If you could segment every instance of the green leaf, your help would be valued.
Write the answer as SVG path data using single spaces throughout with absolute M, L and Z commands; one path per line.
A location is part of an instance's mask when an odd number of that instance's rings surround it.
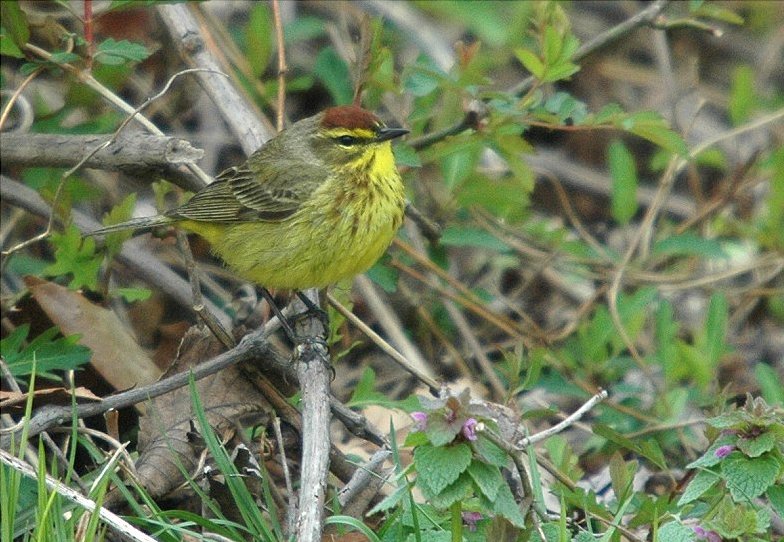
M 694 530 L 690 527 L 684 525 L 677 520 L 666 523 L 657 530 L 655 542 L 694 542 L 696 541 Z
M 380 286 L 386 293 L 393 293 L 397 291 L 397 287 L 399 276 L 398 271 L 387 264 L 388 258 L 385 258 L 375 263 L 366 273 L 366 274 L 372 281 Z
M 697 499 L 717 483 L 722 478 L 717 474 L 710 470 L 699 470 L 684 491 L 678 502 L 679 507 L 683 506 Z
M 4 26 L 0 26 L 0 55 L 4 56 L 8 56 L 16 58 L 24 58 L 24 55 L 22 51 L 16 44 Z
M 771 428 L 769 428 L 753 438 L 739 438 L 736 442 L 738 449 L 748 457 L 753 458 L 758 457 L 764 453 L 771 451 L 781 440 L 779 435 Z
M 745 23 L 745 19 L 734 11 L 711 2 L 703 2 L 696 8 L 691 11 L 693 16 L 713 19 L 737 25 L 742 25 Z
M 273 48 L 273 38 L 275 33 L 268 3 L 255 3 L 251 8 L 248 17 L 248 21 L 245 31 L 246 55 L 251 68 L 252 75 L 257 78 L 265 72 L 271 60 Z
M 754 368 L 754 373 L 759 387 L 761 391 L 761 396 L 765 399 L 768 404 L 775 405 L 784 406 L 784 382 L 781 382 L 775 368 L 764 363 L 757 363 Z
M 3 42 L 2 49 L 3 54 L 8 54 L 6 50 L 14 50 L 5 44 L 6 40 L 10 39 L 20 54 L 19 58 L 24 57 L 21 54 L 22 47 L 29 41 L 30 33 L 26 15 L 17 1 L 11 2 L 5 1 L 0 3 L 0 13 L 2 20 L 3 35 L 2 42 Z
M 422 161 L 414 148 L 404 143 L 397 143 L 393 148 L 396 163 L 400 166 L 417 167 L 422 167 Z
M 733 73 L 730 88 L 730 92 L 728 106 L 728 113 L 733 126 L 737 126 L 748 120 L 757 103 L 755 91 L 754 72 L 750 66 L 744 65 L 736 68 Z
M 527 49 L 516 49 L 515 54 L 518 59 L 529 72 L 537 79 L 542 80 L 545 73 L 545 66 L 542 61 L 534 52 Z
M 727 334 L 728 314 L 729 308 L 727 299 L 723 293 L 717 292 L 712 295 L 708 309 L 708 313 L 705 325 L 705 333 L 706 351 L 708 363 L 713 367 L 717 366 L 721 357 L 728 351 L 728 347 L 726 343 Z
M 414 462 L 417 472 L 417 482 L 427 494 L 431 497 L 440 493 L 448 486 L 456 481 L 460 475 L 465 471 L 471 462 L 472 453 L 470 448 L 465 442 L 452 446 L 441 446 L 423 445 L 414 450 Z
M 123 201 L 113 207 L 104 217 L 102 223 L 106 226 L 116 225 L 131 219 L 136 203 L 136 193 L 131 193 L 123 199 Z M 117 254 L 122 250 L 122 244 L 133 236 L 133 230 L 127 230 L 108 234 L 105 239 L 105 245 L 108 257 L 111 258 Z
M 376 384 L 375 373 L 372 368 L 366 367 L 354 389 L 351 397 L 346 406 L 354 408 L 369 405 L 382 405 L 389 408 L 394 408 L 397 402 L 388 398 L 386 394 L 379 392 L 374 389 Z
M 525 519 L 520 511 L 520 507 L 514 498 L 508 485 L 504 483 L 499 487 L 497 496 L 495 500 L 493 508 L 494 512 L 506 518 L 515 526 L 521 528 L 525 527 Z
M 781 465 L 775 456 L 771 454 L 766 454 L 756 458 L 749 458 L 738 452 L 733 452 L 721 462 L 721 471 L 725 478 L 732 497 L 735 502 L 744 502 L 759 496 L 768 490 L 776 481 Z
M 784 484 L 777 484 L 768 488 L 766 495 L 773 508 L 779 516 L 779 517 L 784 518 Z
M 468 473 L 481 493 L 485 495 L 491 501 L 495 500 L 499 489 L 505 482 L 498 467 L 479 461 L 472 461 L 467 470 Z
M 679 327 L 674 318 L 674 310 L 672 304 L 667 300 L 662 300 L 659 304 L 655 317 L 655 334 L 657 349 L 657 358 L 664 368 L 665 375 L 667 382 L 673 382 L 678 378 L 677 355 L 677 351 L 676 344 L 678 339 Z
M 49 61 L 56 64 L 65 64 L 74 62 L 80 59 L 79 55 L 69 52 L 57 52 L 50 55 Z
M 472 173 L 478 160 L 480 148 L 476 144 L 472 145 L 467 145 L 455 151 L 448 154 L 442 158 L 441 163 L 442 176 L 445 183 L 449 189 L 453 189 L 458 185 Z
M 57 370 L 62 371 L 75 370 L 90 360 L 91 352 L 87 347 L 77 344 L 80 336 L 72 335 L 67 337 L 55 338 L 60 332 L 55 326 L 42 333 L 26 346 L 22 345 L 29 334 L 29 324 L 24 324 L 16 329 L 4 339 L 0 340 L 0 349 L 12 375 L 18 377 L 32 374 L 34 359 L 37 374 L 51 379 L 60 378 L 50 372 Z
M 684 157 L 688 155 L 688 148 L 682 137 L 678 134 L 670 129 L 667 123 L 659 114 L 652 111 L 644 111 L 626 115 L 622 115 L 614 120 L 615 124 L 620 128 L 650 141 L 669 151 Z
M 494 443 L 484 435 L 480 434 L 477 440 L 473 442 L 474 452 L 485 462 L 500 468 L 504 468 L 508 464 L 509 460 L 505 451 Z
M 91 238 L 82 239 L 78 230 L 75 226 L 71 224 L 64 233 L 53 233 L 50 239 L 51 244 L 55 247 L 55 261 L 44 270 L 45 275 L 58 276 L 71 274 L 73 277 L 69 284 L 69 288 L 74 289 L 85 287 L 92 289 L 97 289 L 98 272 L 102 263 L 103 257 L 95 253 L 95 240 Z
M 315 64 L 313 72 L 325 87 L 330 94 L 335 104 L 342 105 L 351 103 L 354 93 L 352 83 L 352 78 L 348 66 L 332 47 L 327 47 L 322 49 L 316 58 Z
M 638 183 L 636 163 L 632 154 L 620 140 L 614 140 L 610 145 L 608 151 L 608 159 L 610 172 L 613 183 L 611 193 L 611 208 L 613 218 L 622 224 L 627 224 L 636 213 L 638 208 L 637 199 L 637 189 Z
M 487 231 L 475 228 L 456 226 L 450 226 L 445 229 L 442 234 L 440 239 L 440 243 L 445 246 L 470 247 L 475 247 L 484 248 L 499 252 L 506 252 L 510 250 L 509 246 Z
M 116 41 L 111 38 L 109 38 L 98 44 L 95 59 L 99 62 L 108 65 L 121 65 L 128 61 L 143 61 L 151 55 L 144 45 L 126 40 Z
M 473 488 L 470 476 L 466 473 L 461 473 L 457 480 L 436 494 L 430 495 L 426 495 L 432 505 L 437 508 L 449 508 L 452 504 L 465 500 L 470 494 Z M 422 493 L 425 493 L 424 488 Z
M 122 297 L 126 302 L 131 303 L 137 301 L 143 301 L 147 299 L 151 296 L 152 291 L 145 288 L 134 288 L 129 287 L 125 288 L 118 288 L 111 291 L 111 295 Z
M 711 259 L 727 259 L 728 255 L 718 240 L 701 237 L 691 232 L 687 232 L 682 234 L 670 236 L 656 242 L 653 247 L 652 251 L 654 255 L 661 256 L 692 256 L 703 257 Z

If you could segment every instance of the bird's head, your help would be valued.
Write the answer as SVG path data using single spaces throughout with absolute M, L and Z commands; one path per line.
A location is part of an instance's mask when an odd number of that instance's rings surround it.
M 337 106 L 326 110 L 315 117 L 316 124 L 312 142 L 314 153 L 323 159 L 326 165 L 341 170 L 345 169 L 360 171 L 370 168 L 370 173 L 385 174 L 387 169 L 395 167 L 391 152 L 391 140 L 409 132 L 401 128 L 388 128 L 375 114 L 356 106 Z

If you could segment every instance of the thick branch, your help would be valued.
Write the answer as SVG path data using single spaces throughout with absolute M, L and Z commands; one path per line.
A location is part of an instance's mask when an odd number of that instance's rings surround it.
M 123 172 L 133 176 L 147 176 L 154 172 L 190 190 L 198 190 L 202 186 L 200 182 L 179 169 L 179 165 L 193 163 L 202 158 L 204 151 L 191 146 L 188 141 L 178 138 L 139 133 L 124 134 L 105 148 L 91 155 L 83 167 Z M 111 135 L 75 135 L 2 133 L 0 137 L 0 159 L 4 165 L 47 167 L 73 167 L 79 160 L 110 139 Z
M 150 385 L 134 389 L 108 397 L 99 402 L 83 404 L 75 406 L 57 406 L 47 405 L 38 410 L 27 423 L 27 436 L 31 437 L 51 428 L 62 424 L 72 419 L 74 410 L 78 418 L 86 418 L 102 414 L 111 409 L 121 409 L 164 394 L 188 384 L 191 374 L 195 381 L 204 378 L 232 365 L 255 358 L 266 358 L 275 356 L 274 352 L 259 334 L 245 337 L 237 347 L 195 367 L 192 371 L 181 372 Z M 3 431 L 0 447 L 8 449 L 12 435 L 21 435 L 22 423 L 16 429 Z

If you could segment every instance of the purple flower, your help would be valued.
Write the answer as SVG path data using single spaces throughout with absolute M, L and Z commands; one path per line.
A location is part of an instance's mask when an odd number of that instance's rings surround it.
M 693 527 L 694 532 L 698 539 L 703 539 L 709 542 L 722 542 L 720 535 L 714 531 L 709 531 L 698 525 Z
M 464 423 L 462 428 L 462 432 L 465 438 L 470 441 L 477 441 L 476 428 L 478 423 L 476 419 L 472 418 L 468 418 Z
M 482 514 L 478 512 L 462 512 L 462 519 L 464 523 L 467 527 L 469 531 L 474 532 L 477 528 L 477 522 L 482 519 Z
M 427 421 L 427 415 L 425 412 L 417 411 L 411 413 L 410 416 L 414 420 L 416 429 L 422 431 L 425 429 Z
M 728 456 L 735 448 L 734 446 L 730 445 L 724 445 L 719 447 L 715 450 L 714 455 L 718 458 L 724 458 Z

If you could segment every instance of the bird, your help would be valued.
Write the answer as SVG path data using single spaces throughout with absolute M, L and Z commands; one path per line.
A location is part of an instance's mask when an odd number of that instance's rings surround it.
M 265 143 L 242 164 L 225 170 L 184 204 L 156 216 L 138 218 L 90 232 L 91 237 L 120 231 L 143 230 L 172 225 L 197 234 L 207 240 L 213 253 L 240 277 L 265 288 L 301 291 L 310 288 L 323 288 L 362 273 L 371 267 L 385 252 L 403 221 L 405 205 L 404 185 L 395 163 L 390 141 L 407 133 L 407 129 L 387 127 L 374 113 L 355 105 L 332 107 L 295 123 Z

